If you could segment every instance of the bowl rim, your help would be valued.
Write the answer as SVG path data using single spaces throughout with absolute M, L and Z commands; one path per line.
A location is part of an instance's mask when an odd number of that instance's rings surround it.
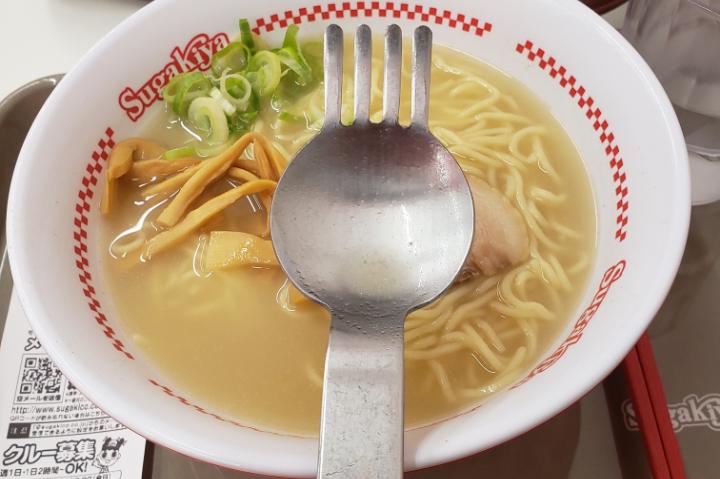
M 655 272 L 655 290 L 652 296 L 646 295 L 637 314 L 641 319 L 614 344 L 609 345 L 605 355 L 607 359 L 590 364 L 569 393 L 565 393 L 558 401 L 543 401 L 533 408 L 533 413 L 519 416 L 491 442 L 480 446 L 471 443 L 455 449 L 452 454 L 427 454 L 407 470 L 421 469 L 457 460 L 485 450 L 529 430 L 563 410 L 583 396 L 619 364 L 646 328 L 663 303 L 680 264 L 688 232 L 690 215 L 690 182 L 684 138 L 670 101 L 649 67 L 640 56 L 618 32 L 583 4 L 574 0 L 553 0 L 557 7 L 567 9 L 580 19 L 595 28 L 614 44 L 614 48 L 633 63 L 638 75 L 659 108 L 672 148 L 668 156 L 673 161 L 667 166 L 672 168 L 677 199 L 684 201 L 673 209 L 672 227 L 667 232 L 667 254 Z M 42 323 L 50 319 L 39 306 L 42 302 L 41 292 L 35 290 L 28 274 L 30 258 L 22 249 L 27 239 L 20 228 L 13 227 L 23 207 L 18 199 L 27 182 L 25 172 L 29 161 L 19 161 L 11 182 L 7 225 L 8 253 L 18 296 L 32 326 L 48 353 L 66 375 L 93 403 L 102 404 L 106 413 L 139 434 L 155 443 L 200 460 L 209 460 L 226 467 L 242 470 L 199 446 L 179 442 L 161 429 L 163 420 L 155 419 L 148 423 L 136 409 L 125 408 L 100 396 L 91 383 L 83 380 L 83 375 L 77 373 L 74 363 L 50 338 Z M 176 0 L 156 0 L 137 11 L 114 28 L 89 50 L 58 85 L 59 92 L 72 88 L 76 76 L 81 74 L 108 45 L 123 37 L 128 29 L 152 12 L 173 4 Z M 251 461 L 242 469 L 257 474 L 295 476 L 304 476 L 305 472 L 291 464 Z M 38 114 L 38 119 L 31 130 L 44 128 L 53 105 L 54 93 Z M 30 148 L 26 142 L 19 156 L 21 160 Z M 28 135 L 28 139 L 33 140 L 38 135 Z

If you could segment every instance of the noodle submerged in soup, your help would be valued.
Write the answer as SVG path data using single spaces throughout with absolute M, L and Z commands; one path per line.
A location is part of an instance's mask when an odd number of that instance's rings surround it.
M 517 81 L 468 56 L 436 46 L 433 53 L 430 119 L 431 131 L 448 147 L 473 183 L 502 199 L 522 227 L 521 253 L 500 250 L 507 260 L 484 262 L 482 250 L 478 261 L 436 302 L 409 315 L 405 324 L 405 422 L 410 429 L 464 412 L 518 379 L 536 362 L 565 326 L 585 286 L 594 252 L 595 214 L 589 183 L 576 149 L 546 107 Z M 119 319 L 138 346 L 173 385 L 216 412 L 266 430 L 308 436 L 318 434 L 324 358 L 330 317 L 321 306 L 294 299 L 281 268 L 250 258 L 250 266 L 229 267 L 238 257 L 219 258 L 220 267 L 208 268 L 208 255 L 214 243 L 246 241 L 217 231 L 245 232 L 260 238 L 266 231 L 265 192 L 244 197 L 211 217 L 166 250 L 140 262 L 135 246 L 166 228 L 157 219 L 174 197 L 161 194 L 147 196 L 147 188 L 164 180 L 162 173 L 144 178 L 121 177 L 117 180 L 113 210 L 102 222 L 101 239 L 108 252 L 103 265 Z M 262 109 L 253 127 L 287 160 L 318 132 L 322 121 L 322 87 L 319 83 L 283 106 L 283 114 L 270 107 Z M 172 114 L 164 111 L 147 121 L 141 135 L 172 148 L 193 140 L 179 121 L 168 121 Z M 382 44 L 375 43 L 373 61 L 373 117 L 378 121 L 381 109 Z M 191 201 L 191 209 L 237 186 L 237 177 L 219 177 Z M 352 66 L 345 62 L 344 118 L 352 118 Z M 404 65 L 401 123 L 409 121 L 409 62 Z M 200 160 L 187 162 L 188 177 Z M 260 153 L 244 152 L 250 162 Z M 351 44 L 346 44 L 346 58 L 351 58 Z M 254 244 L 242 251 L 254 254 Z

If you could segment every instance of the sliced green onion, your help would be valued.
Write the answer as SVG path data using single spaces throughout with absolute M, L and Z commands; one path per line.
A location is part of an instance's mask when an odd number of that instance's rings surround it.
M 166 160 L 170 160 L 192 156 L 196 156 L 195 146 L 188 145 L 168 150 L 162 155 Z
M 295 123 L 305 122 L 305 117 L 301 115 L 296 114 L 286 111 L 281 111 L 278 115 L 278 119 L 281 121 Z
M 312 72 L 306 61 L 296 51 L 284 48 L 283 49 L 277 50 L 276 53 L 282 64 L 297 75 L 297 82 L 300 86 L 304 86 L 312 81 Z
M 252 130 L 262 105 L 269 106 L 279 112 L 278 121 L 295 122 L 307 122 L 306 114 L 289 112 L 287 108 L 293 101 L 310 92 L 322 79 L 322 42 L 317 49 L 310 44 L 300 46 L 298 39 L 299 28 L 292 24 L 286 30 L 282 45 L 279 49 L 271 51 L 260 37 L 254 35 L 247 19 L 240 19 L 239 24 L 240 34 L 239 39 L 230 43 L 212 56 L 210 72 L 190 72 L 176 75 L 162 91 L 164 100 L 182 120 L 184 125 L 201 140 L 167 151 L 163 157 L 170 160 L 190 156 L 211 156 L 221 153 L 242 134 Z
M 274 110 L 279 111 L 286 110 L 298 100 L 315 89 L 323 79 L 323 66 L 322 64 L 323 46 L 322 42 L 309 42 L 302 45 L 302 53 L 308 64 L 312 72 L 311 81 L 301 86 L 302 81 L 297 73 L 287 67 L 285 70 L 286 74 L 282 79 L 278 87 L 272 96 L 271 105 Z
M 178 87 L 185 77 L 187 77 L 188 73 L 180 73 L 172 78 L 164 88 L 162 92 L 163 98 L 168 104 L 172 105 L 178 89 Z
M 209 145 L 205 143 L 196 143 L 195 149 L 197 156 L 204 158 L 210 157 L 218 155 L 227 149 L 237 140 L 237 136 L 231 135 L 226 142 L 219 144 Z
M 302 52 L 303 56 L 309 64 L 314 76 L 315 81 L 322 81 L 323 77 L 323 55 L 324 45 L 322 41 L 311 41 L 303 43 L 302 47 Z
M 281 64 L 277 55 L 270 51 L 265 50 L 257 53 L 253 56 L 248 66 L 246 77 L 252 85 L 254 91 L 261 97 L 265 97 L 271 95 L 277 87 L 281 78 Z
M 258 113 L 255 109 L 254 111 L 240 112 L 237 113 L 228 118 L 228 126 L 230 131 L 235 134 L 240 134 L 245 133 L 251 130 L 253 124 L 257 117 Z
M 254 38 L 248 20 L 243 18 L 239 20 L 240 40 L 241 43 L 246 46 L 250 53 L 255 53 L 257 50 Z
M 252 87 L 247 78 L 240 74 L 229 74 L 225 73 L 221 76 L 220 83 L 220 91 L 234 107 L 240 110 L 247 110 L 252 94 Z
M 227 119 L 219 103 L 215 99 L 208 97 L 199 97 L 191 102 L 188 112 L 188 118 L 192 124 L 196 127 L 202 137 L 209 143 L 214 145 L 226 142 L 229 136 L 229 132 Z
M 211 98 L 215 99 L 219 103 L 225 114 L 230 115 L 234 114 L 237 109 L 221 91 L 218 88 L 214 87 L 209 92 Z
M 297 39 L 297 36 L 299 32 L 299 27 L 295 24 L 290 24 L 286 29 L 286 30 L 282 45 L 282 48 L 289 48 L 294 49 L 300 51 L 300 46 Z
M 293 24 L 287 27 L 282 47 L 275 52 L 278 56 L 281 62 L 291 70 L 297 74 L 297 82 L 300 86 L 304 86 L 312 81 L 312 69 L 303 55 L 299 44 L 297 40 L 297 35 L 299 30 L 298 26 Z
M 192 72 L 183 77 L 178 84 L 173 97 L 172 107 L 174 112 L 184 119 L 187 116 L 189 107 L 192 102 L 199 97 L 206 96 L 213 85 L 207 77 L 201 72 Z
M 243 70 L 247 65 L 251 56 L 250 50 L 244 43 L 238 42 L 232 42 L 215 54 L 214 54 L 211 61 L 212 71 L 216 76 L 220 76 L 224 71 L 237 72 Z

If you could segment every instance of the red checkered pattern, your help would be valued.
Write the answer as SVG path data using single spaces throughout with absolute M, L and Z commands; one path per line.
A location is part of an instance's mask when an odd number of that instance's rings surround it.
M 104 334 L 111 342 L 114 348 L 123 354 L 129 359 L 134 359 L 133 355 L 126 350 L 122 342 L 115 336 L 115 332 L 107 323 L 107 318 L 101 309 L 100 303 L 96 297 L 96 291 L 92 284 L 92 276 L 89 270 L 88 251 L 87 243 L 88 239 L 87 229 L 88 225 L 88 215 L 91 209 L 91 202 L 95 194 L 94 189 L 97 184 L 101 172 L 110 152 L 115 145 L 112 138 L 114 131 L 109 127 L 105 130 L 103 138 L 97 142 L 97 148 L 93 152 L 85 170 L 78 193 L 78 200 L 75 206 L 74 226 L 73 233 L 75 258 L 83 293 L 88 301 L 88 305 Z
M 628 222 L 628 188 L 626 182 L 627 178 L 623 169 L 624 165 L 619 148 L 615 141 L 615 136 L 609 127 L 608 121 L 604 117 L 601 110 L 595 103 L 593 97 L 589 95 L 584 86 L 580 85 L 575 77 L 569 73 L 565 67 L 557 62 L 556 58 L 548 54 L 541 48 L 534 46 L 533 42 L 528 40 L 524 43 L 517 43 L 516 50 L 519 54 L 527 56 L 530 61 L 535 62 L 565 89 L 572 99 L 576 99 L 578 106 L 585 111 L 585 115 L 599 134 L 599 139 L 609 160 L 609 165 L 613 173 L 613 180 L 615 184 L 615 192 L 617 200 L 616 207 L 617 212 L 615 238 L 621 243 L 626 237 L 626 229 Z
M 358 1 L 354 2 L 331 3 L 309 7 L 303 7 L 296 10 L 288 10 L 284 12 L 257 19 L 253 31 L 259 35 L 261 31 L 270 32 L 278 28 L 284 28 L 290 24 L 298 24 L 321 20 L 363 17 L 383 17 L 399 19 L 417 20 L 426 23 L 445 25 L 481 36 L 485 33 L 492 31 L 492 23 L 482 22 L 476 18 L 434 7 L 426 7 L 422 5 L 394 2 Z
M 202 407 L 193 403 L 176 393 L 168 387 L 163 385 L 152 379 L 147 380 L 153 385 L 159 388 L 165 394 L 178 400 L 182 404 L 189 407 L 202 414 L 210 416 L 220 421 L 242 427 L 247 427 L 254 430 L 256 428 L 249 427 L 232 420 L 227 419 L 214 413 L 209 412 Z

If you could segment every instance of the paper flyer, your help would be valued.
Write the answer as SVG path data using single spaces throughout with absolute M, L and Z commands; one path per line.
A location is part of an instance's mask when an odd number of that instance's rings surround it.
M 29 479 L 138 479 L 142 476 L 145 442 L 143 438 L 125 428 L 86 399 L 64 376 L 43 349 L 41 344 L 32 331 L 14 292 L 10 304 L 0 350 L 0 478 L 7 477 Z

